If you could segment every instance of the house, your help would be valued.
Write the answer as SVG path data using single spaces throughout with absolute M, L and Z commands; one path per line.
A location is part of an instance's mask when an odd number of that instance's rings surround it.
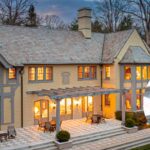
M 73 119 L 77 119 L 85 117 L 89 114 L 92 113 L 96 114 L 102 111 L 104 116 L 107 118 L 114 118 L 116 110 L 121 110 L 122 106 L 126 105 L 126 111 L 137 111 L 143 109 L 143 97 L 148 81 L 150 78 L 150 57 L 147 45 L 143 41 L 137 31 L 133 29 L 114 33 L 108 33 L 104 34 L 91 32 L 91 9 L 87 8 L 79 9 L 78 21 L 79 25 L 79 32 L 50 30 L 44 27 L 30 28 L 26 27 L 6 26 L 1 25 L 0 28 L 0 130 L 6 129 L 9 124 L 13 124 L 17 127 L 23 127 L 37 124 L 38 120 L 50 120 L 56 117 L 57 121 L 57 129 L 59 129 L 59 125 L 60 120 Z

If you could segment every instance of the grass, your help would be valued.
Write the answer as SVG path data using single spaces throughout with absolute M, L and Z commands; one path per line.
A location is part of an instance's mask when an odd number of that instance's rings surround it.
M 136 148 L 132 149 L 133 150 L 150 150 L 150 144 Z

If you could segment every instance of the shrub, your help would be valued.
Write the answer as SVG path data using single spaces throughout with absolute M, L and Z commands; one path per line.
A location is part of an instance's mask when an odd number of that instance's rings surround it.
M 135 121 L 133 119 L 129 118 L 126 120 L 125 126 L 129 128 L 131 128 L 135 126 Z
M 62 130 L 63 131 L 59 131 L 56 135 L 57 140 L 60 142 L 65 142 L 69 141 L 70 137 L 70 133 L 68 131 Z
M 146 117 L 145 116 L 144 111 L 138 111 L 136 112 L 126 112 L 126 120 L 129 118 L 133 119 L 135 123 L 136 126 L 141 127 L 146 125 L 147 121 Z M 122 112 L 120 111 L 118 111 L 114 114 L 116 115 L 116 119 L 118 120 L 122 120 Z

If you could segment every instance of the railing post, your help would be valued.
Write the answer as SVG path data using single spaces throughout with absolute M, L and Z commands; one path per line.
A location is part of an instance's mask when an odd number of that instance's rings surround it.
M 58 133 L 60 130 L 60 99 L 57 99 L 56 102 L 56 132 Z

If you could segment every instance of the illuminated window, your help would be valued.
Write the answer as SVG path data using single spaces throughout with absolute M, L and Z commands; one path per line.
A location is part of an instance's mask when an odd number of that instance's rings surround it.
M 110 79 L 110 66 L 106 66 L 105 69 L 105 79 Z
M 46 80 L 52 80 L 52 67 L 46 67 Z
M 16 69 L 14 68 L 9 68 L 9 73 L 8 78 L 11 79 L 15 79 L 16 77 Z
M 125 66 L 124 68 L 125 80 L 131 80 L 131 67 L 129 66 Z
M 143 66 L 142 69 L 142 76 L 143 80 L 147 80 L 147 66 Z
M 38 67 L 37 70 L 37 80 L 44 80 L 44 67 Z
M 29 67 L 29 79 L 30 81 L 34 81 L 35 79 L 35 67 Z
M 110 99 L 109 94 L 106 94 L 105 97 L 105 106 L 110 106 Z
M 66 111 L 65 104 L 66 106 L 65 101 L 65 99 L 62 99 L 60 102 L 60 113 L 61 115 L 65 115 Z
M 78 69 L 78 79 L 96 79 L 96 66 L 79 66 Z
M 72 112 L 72 102 L 71 98 L 67 98 L 66 101 L 66 114 L 70 115 Z
M 47 100 L 40 100 L 35 102 L 34 103 L 34 119 L 38 120 L 43 119 L 48 119 L 48 115 L 49 101 Z
M 141 66 L 137 66 L 136 69 L 136 78 L 137 80 L 141 80 Z
M 131 109 L 131 91 L 125 94 L 127 95 L 125 96 L 126 98 L 126 109 L 129 110 Z
M 141 108 L 141 90 L 136 90 L 136 104 L 137 110 L 140 110 Z
M 93 110 L 93 97 L 92 96 L 88 96 L 88 104 L 87 102 L 88 106 L 88 112 L 92 112 Z
M 150 66 L 148 66 L 148 79 L 150 79 Z

